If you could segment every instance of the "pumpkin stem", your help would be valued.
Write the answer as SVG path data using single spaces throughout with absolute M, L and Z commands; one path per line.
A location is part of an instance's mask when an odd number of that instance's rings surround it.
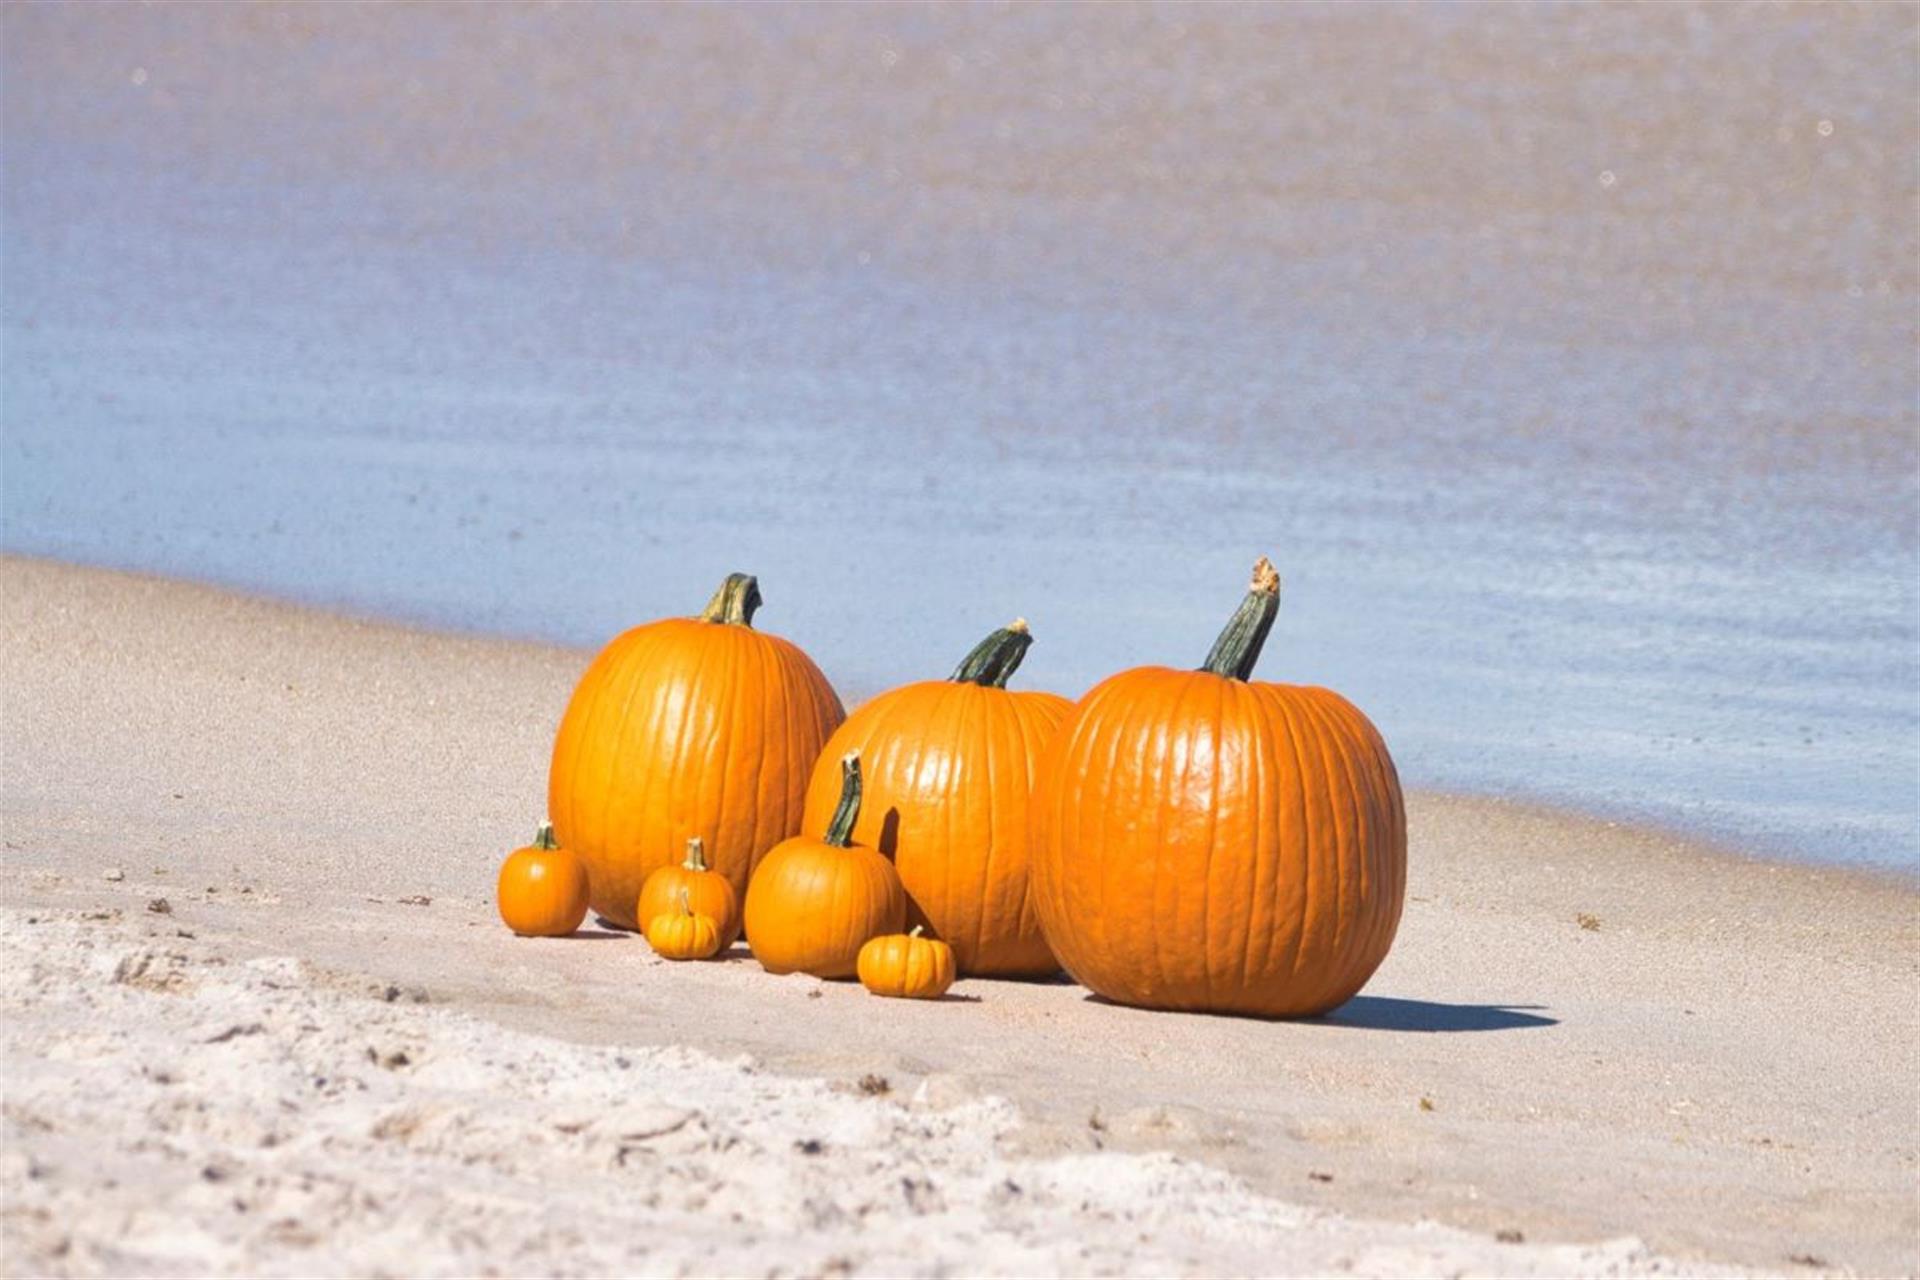
M 684 869 L 695 871 L 706 871 L 710 869 L 705 857 L 703 841 L 699 836 L 688 837 L 686 857 L 682 865 Z
M 911 938 L 919 938 L 923 933 L 924 929 L 923 925 L 916 924 L 910 931 L 908 935 Z
M 699 616 L 705 621 L 751 627 L 753 614 L 763 603 L 755 576 L 742 573 L 734 573 L 729 575 L 713 595 Z
M 989 635 L 973 648 L 950 677 L 952 682 L 973 683 L 984 687 L 1005 688 L 1009 678 L 1018 668 L 1033 640 L 1024 618 L 1016 618 L 1013 622 Z
M 551 821 L 540 824 L 533 842 L 533 847 L 542 850 L 553 850 L 560 847 L 554 832 Z
M 1279 575 L 1270 561 L 1263 555 L 1254 567 L 1248 593 L 1219 636 L 1200 670 L 1243 681 L 1249 680 L 1278 610 L 1281 584 Z
M 826 844 L 844 848 L 851 844 L 851 834 L 858 817 L 862 799 L 862 780 L 858 751 L 848 753 L 842 760 L 843 784 L 838 804 L 833 814 L 824 838 Z
M 689 917 L 695 914 L 690 903 L 690 891 L 684 886 L 682 886 L 679 893 L 680 902 L 684 914 Z

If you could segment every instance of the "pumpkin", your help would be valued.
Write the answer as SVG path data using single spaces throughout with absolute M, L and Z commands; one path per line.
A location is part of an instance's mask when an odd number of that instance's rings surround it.
M 1262 557 L 1247 596 L 1197 672 L 1147 666 L 1111 676 L 1084 696 L 1047 751 L 1035 795 L 1033 867 L 1036 906 L 1053 951 L 1076 980 L 1110 1000 L 1147 1007 L 1286 1017 L 1324 1013 L 1358 992 L 1388 952 L 1400 918 L 1406 877 L 1406 822 L 1397 774 L 1382 737 L 1346 698 L 1323 688 L 1254 682 L 1249 678 L 1280 603 L 1278 575 Z
M 698 617 L 659 620 L 622 633 L 595 658 L 573 694 L 556 735 L 549 781 L 549 810 L 562 841 L 586 861 L 591 877 L 593 909 L 612 924 L 633 929 L 638 896 L 648 874 L 679 859 L 687 835 L 700 835 L 713 868 L 743 894 L 755 863 L 776 843 L 800 831 L 806 781 L 822 745 L 845 716 L 839 699 L 820 669 L 792 642 L 754 630 L 750 622 L 762 599 L 753 576 L 730 575 Z
M 722 948 L 721 933 L 718 923 L 712 916 L 696 911 L 689 900 L 689 891 L 682 888 L 675 909 L 662 912 L 650 918 L 645 927 L 644 936 L 656 953 L 668 960 L 694 960 L 711 958 Z
M 948 679 L 916 682 L 879 695 L 858 708 L 833 735 L 808 787 L 804 824 L 809 831 L 825 824 L 839 797 L 838 758 L 856 750 L 862 762 L 865 799 L 852 837 L 892 860 L 908 895 L 909 918 L 950 945 L 963 974 L 1040 977 L 1058 971 L 1031 903 L 1028 869 L 1029 796 L 1041 753 L 1073 704 L 1054 693 L 1008 691 L 1005 686 L 1033 641 L 1024 620 L 1018 620 L 977 644 Z
M 496 901 L 501 918 L 514 933 L 524 936 L 566 936 L 578 929 L 585 917 L 589 899 L 589 875 L 580 859 L 559 844 L 551 823 L 541 823 L 532 844 L 516 849 L 502 862 L 497 882 Z
M 876 995 L 920 999 L 937 999 L 949 989 L 955 977 L 955 956 L 951 948 L 939 940 L 922 936 L 922 926 L 915 926 L 909 933 L 884 935 L 871 939 L 861 947 L 857 959 L 857 975 L 863 986 Z
M 686 842 L 686 857 L 682 863 L 657 869 L 649 874 L 642 887 L 635 912 L 636 919 L 645 922 L 675 909 L 685 900 L 695 912 L 713 918 L 720 932 L 720 949 L 725 950 L 738 939 L 741 918 L 739 896 L 728 879 L 710 868 L 705 858 L 702 838 L 693 835 Z
M 841 762 L 843 790 L 822 840 L 796 836 L 771 850 L 756 870 L 746 896 L 744 917 L 746 936 L 755 958 L 771 973 L 805 972 L 821 978 L 846 978 L 855 976 L 859 951 L 870 938 L 904 928 L 907 898 L 892 864 L 872 849 L 849 843 L 862 801 L 862 773 L 858 755 L 849 755 Z

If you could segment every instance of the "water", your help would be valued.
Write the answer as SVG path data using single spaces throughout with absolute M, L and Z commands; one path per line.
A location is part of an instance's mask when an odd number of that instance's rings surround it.
M 1122 665 L 1199 662 L 1261 551 L 1281 564 L 1287 596 L 1261 675 L 1339 687 L 1378 721 L 1410 783 L 1565 803 L 1811 860 L 1920 865 L 1920 591 L 1916 591 L 1915 43 L 1909 9 L 1142 9 L 163 8 L 5 10 L 4 350 L 0 487 L 7 549 L 169 573 L 422 622 L 593 645 L 632 621 L 695 609 L 729 569 L 761 575 L 764 626 L 803 642 L 850 697 L 947 669 L 983 632 L 1021 613 L 1039 637 L 1021 678 L 1072 694 Z

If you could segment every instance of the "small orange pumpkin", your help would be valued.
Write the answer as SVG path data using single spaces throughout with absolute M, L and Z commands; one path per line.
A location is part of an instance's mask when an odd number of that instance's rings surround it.
M 783 842 L 768 853 L 755 872 L 746 897 L 744 917 L 748 943 L 756 959 L 771 973 L 806 972 L 822 978 L 855 977 L 859 950 L 871 937 L 903 929 L 907 900 L 894 866 L 872 849 L 851 844 L 851 834 L 861 806 L 862 786 L 859 756 L 850 753 L 842 762 L 843 785 L 840 800 L 822 840 L 800 836 Z
M 680 864 L 657 869 L 648 876 L 639 895 L 635 919 L 649 922 L 656 916 L 675 910 L 685 898 L 696 913 L 712 917 L 720 931 L 722 951 L 730 947 L 739 935 L 741 920 L 739 898 L 730 881 L 710 868 L 705 858 L 702 838 L 693 835 L 687 839 L 685 860 Z
M 865 802 L 853 836 L 893 861 L 908 895 L 910 916 L 952 947 L 960 971 L 971 975 L 1044 976 L 1058 971 L 1030 899 L 1028 842 L 1030 793 L 1042 752 L 1073 705 L 1057 694 L 1005 688 L 1033 640 L 1024 621 L 1017 619 L 976 645 L 948 680 L 919 681 L 884 693 L 861 705 L 830 739 L 809 785 L 804 823 L 809 830 L 825 822 L 837 800 L 840 782 L 831 762 L 856 749 L 862 760 Z
M 955 954 L 945 942 L 922 936 L 922 927 L 916 925 L 909 933 L 884 935 L 871 939 L 861 947 L 857 960 L 857 974 L 863 986 L 876 995 L 917 999 L 937 999 L 949 989 L 955 977 Z
M 549 810 L 564 844 L 585 859 L 591 876 L 593 909 L 610 922 L 631 929 L 643 923 L 633 915 L 647 875 L 680 859 L 687 834 L 700 834 L 713 867 L 744 894 L 754 864 L 776 843 L 799 832 L 806 784 L 816 756 L 844 715 L 840 701 L 820 669 L 795 644 L 754 630 L 751 617 L 762 601 L 755 578 L 733 573 L 697 617 L 665 619 L 631 629 L 610 642 L 588 668 L 567 707 L 555 739 L 549 782 Z
M 1250 674 L 1279 607 L 1279 576 L 1262 557 L 1247 595 L 1197 672 L 1145 666 L 1109 677 L 1085 696 L 1046 752 L 1034 798 L 1035 903 L 1052 949 L 1075 979 L 1110 1000 L 1149 1007 L 1288 1017 L 1324 1013 L 1357 993 L 1387 954 L 1400 918 L 1406 879 L 1407 823 L 1396 770 L 1378 731 L 1350 701 L 1324 688 L 1251 682 Z
M 567 936 L 578 929 L 586 914 L 590 893 L 588 870 L 577 856 L 560 846 L 551 823 L 541 823 L 532 844 L 515 850 L 503 861 L 498 877 L 496 899 L 501 918 L 514 933 L 524 936 Z
M 643 934 L 656 953 L 668 960 L 698 960 L 713 957 L 721 948 L 721 935 L 718 924 L 712 916 L 695 911 L 690 902 L 688 891 L 682 888 L 677 909 L 660 913 L 649 920 Z

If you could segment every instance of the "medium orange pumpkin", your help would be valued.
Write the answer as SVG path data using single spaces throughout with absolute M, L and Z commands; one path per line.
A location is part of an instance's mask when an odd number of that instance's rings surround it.
M 1406 823 L 1400 785 L 1385 744 L 1369 720 L 1342 696 L 1322 688 L 1249 682 L 1249 676 L 1278 609 L 1279 577 L 1263 557 L 1249 593 L 1198 672 L 1147 667 L 1116 674 L 1087 693 L 1048 750 L 1036 792 L 1033 863 L 1036 904 L 1053 951 L 1075 978 L 1103 997 L 1139 1006 L 1284 1017 L 1314 1015 L 1337 1006 L 1359 991 L 1388 952 L 1401 914 L 1406 874 Z
M 705 858 L 702 839 L 694 835 L 686 841 L 687 855 L 682 863 L 657 869 L 648 875 L 640 893 L 635 913 L 636 919 L 643 922 L 679 909 L 684 900 L 697 913 L 711 917 L 720 931 L 720 950 L 730 947 L 739 935 L 741 919 L 738 895 L 728 879 L 710 868 Z
M 842 760 L 842 793 L 823 840 L 799 836 L 775 846 L 756 869 L 745 900 L 745 928 L 750 949 L 766 970 L 773 973 L 806 972 L 822 978 L 855 977 L 859 950 L 871 938 L 903 929 L 907 899 L 893 866 L 874 850 L 849 843 L 862 801 L 862 772 L 857 754 Z
M 690 904 L 688 891 L 682 888 L 678 902 L 670 909 L 650 917 L 645 927 L 644 936 L 653 950 L 663 958 L 671 960 L 697 960 L 710 958 L 722 949 L 721 934 L 717 921 L 709 915 L 698 911 Z
M 799 831 L 806 782 L 816 755 L 845 715 L 839 699 L 820 669 L 792 642 L 753 630 L 751 620 L 762 599 L 753 576 L 731 574 L 699 617 L 661 620 L 625 631 L 596 656 L 573 695 L 556 735 L 549 784 L 549 808 L 562 842 L 586 860 L 591 876 L 593 909 L 612 923 L 633 929 L 639 892 L 649 872 L 678 860 L 688 834 L 701 836 L 712 865 L 743 894 L 755 863 L 775 844 Z
M 833 763 L 852 750 L 860 753 L 865 799 L 852 837 L 891 858 L 909 897 L 909 917 L 951 946 L 961 973 L 1037 977 L 1058 971 L 1031 903 L 1028 868 L 1029 796 L 1041 753 L 1073 705 L 1055 693 L 1009 691 L 1004 687 L 1033 641 L 1024 620 L 1018 620 L 977 644 L 948 680 L 921 681 L 881 694 L 858 708 L 831 738 L 809 784 L 804 821 L 807 830 L 823 827 L 839 798 L 840 780 Z
M 567 936 L 576 931 L 584 920 L 589 898 L 589 872 L 577 856 L 560 846 L 551 823 L 541 823 L 532 844 L 515 850 L 505 859 L 498 874 L 496 900 L 500 917 L 514 933 L 524 936 Z
M 922 936 L 922 927 L 917 925 L 907 934 L 892 934 L 875 937 L 862 946 L 857 957 L 857 974 L 863 986 L 876 995 L 917 999 L 937 999 L 949 989 L 955 977 L 955 957 L 950 947 L 939 940 Z

